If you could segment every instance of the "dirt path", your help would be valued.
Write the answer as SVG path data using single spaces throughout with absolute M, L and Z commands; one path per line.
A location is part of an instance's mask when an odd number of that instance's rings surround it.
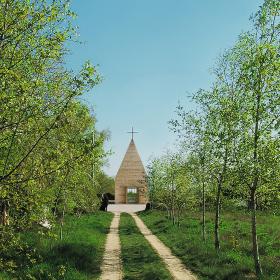
M 130 213 L 134 219 L 139 229 L 154 249 L 159 255 L 162 259 L 166 265 L 171 274 L 174 278 L 176 280 L 197 280 L 197 279 L 190 271 L 186 269 L 182 262 L 176 257 L 172 254 L 170 249 L 166 246 L 154 235 L 151 232 L 146 226 L 140 218 L 134 213 Z
M 103 280 L 121 280 L 122 278 L 122 274 L 121 255 L 120 257 L 121 251 L 120 240 L 119 235 L 119 231 L 120 213 L 115 213 L 115 214 L 110 227 L 110 231 L 108 234 L 105 247 L 105 251 L 103 259 L 103 263 L 101 268 L 102 272 L 100 279 Z
M 123 212 L 128 213 L 142 211 L 145 209 L 146 205 L 144 204 L 109 204 L 108 207 L 108 211 L 115 213 L 116 212 Z

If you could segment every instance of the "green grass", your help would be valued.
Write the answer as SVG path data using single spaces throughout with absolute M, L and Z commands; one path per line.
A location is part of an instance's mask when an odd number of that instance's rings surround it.
M 140 232 L 137 227 L 132 217 L 128 214 L 122 212 L 120 223 L 120 235 L 122 251 L 123 270 L 124 274 L 124 280 L 165 280 L 172 279 L 164 264 L 159 257 L 154 251 L 148 242 Z
M 0 279 L 3 280 L 10 280 L 10 278 L 6 273 L 2 272 L 0 272 Z
M 223 214 L 221 225 L 221 249 L 219 253 L 215 251 L 213 243 L 213 223 L 214 217 L 213 213 L 207 213 L 207 240 L 204 244 L 201 237 L 201 222 L 199 213 L 188 213 L 184 217 L 180 228 L 173 226 L 171 222 L 167 219 L 164 212 L 153 210 L 154 211 L 142 212 L 140 216 L 148 227 L 181 259 L 186 266 L 199 276 L 200 279 L 224 279 L 233 280 L 250 279 L 255 278 L 253 260 L 251 252 L 250 215 L 244 212 L 227 212 Z M 279 279 L 280 271 L 280 217 L 264 213 L 258 214 L 258 227 L 259 247 L 264 274 L 263 279 L 267 279 L 274 280 Z
M 0 279 L 34 279 L 38 280 L 53 279 L 74 280 L 97 279 L 100 275 L 100 270 L 105 244 L 106 236 L 108 232 L 112 217 L 111 213 L 98 212 L 91 215 L 84 215 L 79 218 L 72 216 L 66 217 L 64 229 L 64 237 L 63 241 L 45 236 L 40 236 L 36 233 L 32 232 L 27 232 L 23 234 L 23 238 L 28 244 L 37 249 L 42 258 L 31 266 L 26 268 L 9 278 L 0 274 Z M 59 233 L 56 227 L 52 233 Z

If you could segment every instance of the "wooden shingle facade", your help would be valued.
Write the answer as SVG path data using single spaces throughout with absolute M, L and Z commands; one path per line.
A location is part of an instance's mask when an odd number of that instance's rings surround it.
M 129 145 L 120 167 L 117 173 L 115 180 L 115 203 L 120 204 L 134 203 L 139 204 L 144 204 L 148 201 L 147 193 L 146 172 L 136 147 L 133 138 Z

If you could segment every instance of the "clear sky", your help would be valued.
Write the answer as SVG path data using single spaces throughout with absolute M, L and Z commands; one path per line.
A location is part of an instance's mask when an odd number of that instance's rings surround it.
M 98 129 L 109 129 L 111 133 L 111 139 L 106 148 L 112 148 L 114 154 L 110 157 L 109 166 L 104 169 L 110 175 L 115 176 L 128 145 L 131 137 L 127 132 L 133 126 L 141 133 L 135 135 L 135 142 L 145 166 L 151 156 L 159 155 L 165 150 L 172 147 L 175 137 L 169 130 L 167 122 L 175 116 L 174 111 L 179 100 L 188 107 L 192 106 L 186 102 L 186 95 L 201 88 L 209 88 L 213 79 L 210 72 L 218 55 L 233 45 L 239 34 L 250 27 L 249 16 L 257 10 L 262 1 L 258 0 L 84 0 L 72 0 L 72 9 L 79 15 L 74 24 L 79 26 L 79 40 L 84 43 L 70 46 L 71 55 L 67 60 L 68 65 L 76 70 L 87 60 L 99 65 L 99 71 L 104 78 L 103 82 L 84 97 L 85 103 L 94 108 L 98 121 Z

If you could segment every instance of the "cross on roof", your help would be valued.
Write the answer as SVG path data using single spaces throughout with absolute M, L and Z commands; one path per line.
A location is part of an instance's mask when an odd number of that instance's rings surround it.
M 130 132 L 126 132 L 132 134 L 132 139 L 133 141 L 133 137 L 135 133 L 140 133 L 136 131 L 135 132 L 132 126 L 132 131 Z

